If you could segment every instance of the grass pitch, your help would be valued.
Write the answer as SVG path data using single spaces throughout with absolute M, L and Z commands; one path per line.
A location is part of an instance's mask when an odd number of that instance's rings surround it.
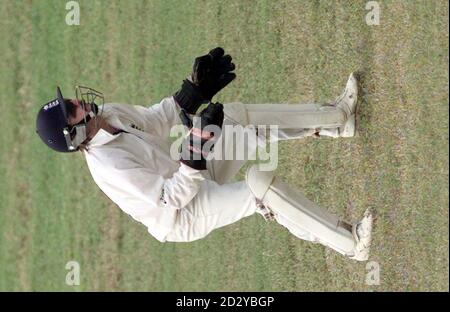
M 87 1 L 79 1 L 81 26 L 66 26 L 65 1 L 2 1 L 0 13 L 0 110 L 1 114 L 0 133 L 0 290 L 77 291 L 95 290 L 230 291 L 448 291 L 449 256 L 448 191 L 448 1 L 380 1 L 380 26 L 367 26 L 365 1 Z M 159 243 L 147 233 L 145 227 L 133 221 L 106 198 L 92 180 L 82 155 L 60 155 L 43 146 L 34 132 L 36 111 L 48 100 L 54 97 L 55 86 L 59 84 L 69 97 L 74 84 L 84 84 L 103 91 L 109 101 L 148 106 L 173 93 L 190 71 L 193 59 L 220 44 L 234 57 L 238 78 L 216 98 L 222 102 L 241 101 L 247 103 L 286 102 L 290 103 L 321 102 L 333 99 L 341 92 L 350 71 L 358 71 L 361 79 L 360 133 L 357 138 L 336 140 L 324 138 L 280 143 L 280 164 L 276 173 L 315 201 L 349 220 L 357 220 L 367 207 L 373 207 L 377 214 L 371 258 L 380 266 L 380 285 L 366 285 L 366 276 L 370 269 L 363 263 L 354 263 L 321 246 L 298 240 L 277 224 L 266 223 L 256 215 L 214 232 L 205 239 L 191 243 Z M 81 284 L 73 287 L 65 285 L 66 263 L 72 260 L 79 261 L 81 270 Z

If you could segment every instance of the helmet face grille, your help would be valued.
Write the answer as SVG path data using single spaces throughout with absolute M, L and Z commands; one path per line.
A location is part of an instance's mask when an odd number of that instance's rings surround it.
M 104 100 L 104 97 L 102 93 L 94 89 L 88 87 L 82 86 L 76 86 L 75 90 L 76 95 L 76 99 L 83 105 L 83 109 L 86 104 L 95 104 L 97 105 L 93 105 L 95 115 L 99 114 L 98 113 L 97 109 L 98 105 L 102 105 L 103 108 Z M 102 110 L 101 114 L 103 111 L 103 109 Z

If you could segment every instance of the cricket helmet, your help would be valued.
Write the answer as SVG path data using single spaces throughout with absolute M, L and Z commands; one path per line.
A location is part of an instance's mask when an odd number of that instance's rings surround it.
M 103 94 L 91 88 L 79 86 L 76 87 L 76 97 L 85 112 L 84 117 L 78 124 L 72 125 L 69 124 L 69 114 L 71 102 L 63 97 L 60 88 L 57 86 L 56 98 L 45 104 L 38 112 L 36 122 L 36 132 L 44 143 L 49 147 L 56 151 L 65 153 L 78 151 L 80 144 L 86 141 L 87 137 L 86 128 L 89 121 L 93 118 L 97 123 L 97 117 L 102 115 L 104 101 Z M 99 115 L 99 106 L 96 102 L 100 101 L 102 109 Z M 92 110 L 87 114 L 86 109 L 89 104 Z

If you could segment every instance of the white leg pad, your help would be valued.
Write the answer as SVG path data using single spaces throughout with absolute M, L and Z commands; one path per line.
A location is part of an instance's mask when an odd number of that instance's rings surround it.
M 342 254 L 349 256 L 353 256 L 356 241 L 348 224 L 342 221 L 337 217 L 309 200 L 299 192 L 293 189 L 271 173 L 258 171 L 256 164 L 248 169 L 247 174 L 247 182 L 252 192 L 274 215 L 276 220 L 290 230 L 291 233 L 303 239 L 313 240 L 331 248 Z M 301 236 L 296 234 L 301 232 Z

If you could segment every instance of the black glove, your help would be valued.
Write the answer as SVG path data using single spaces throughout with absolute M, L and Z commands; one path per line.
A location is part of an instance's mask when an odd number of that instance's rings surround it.
M 218 46 L 207 54 L 196 58 L 194 63 L 193 70 L 190 79 L 184 80 L 180 90 L 174 94 L 174 98 L 182 109 L 183 109 L 190 114 L 195 114 L 201 104 L 211 101 L 212 97 L 233 80 L 235 79 L 236 75 L 232 72 L 235 68 L 230 55 L 224 55 L 224 50 Z
M 196 58 L 193 69 L 192 82 L 197 86 L 199 86 L 202 97 L 211 102 L 212 97 L 216 94 L 233 80 L 237 77 L 235 74 L 230 72 L 235 69 L 235 66 L 230 55 L 224 55 L 224 50 L 220 46 L 210 51 L 208 55 L 203 56 Z
M 194 117 L 193 125 L 184 141 L 182 142 L 181 149 L 180 161 L 190 167 L 199 170 L 206 170 L 206 158 L 209 152 L 213 150 L 214 144 L 220 136 L 224 118 L 223 105 L 219 103 L 215 104 L 211 103 L 200 113 L 199 117 Z M 211 127 L 213 125 L 216 127 Z
M 196 120 L 200 120 L 202 124 L 201 125 L 201 129 L 209 125 L 214 125 L 221 129 L 223 124 L 224 116 L 223 108 L 223 104 L 216 102 L 218 103 L 209 103 L 209 105 L 201 112 L 199 116 L 200 118 Z M 196 126 L 195 122 L 193 126 Z

